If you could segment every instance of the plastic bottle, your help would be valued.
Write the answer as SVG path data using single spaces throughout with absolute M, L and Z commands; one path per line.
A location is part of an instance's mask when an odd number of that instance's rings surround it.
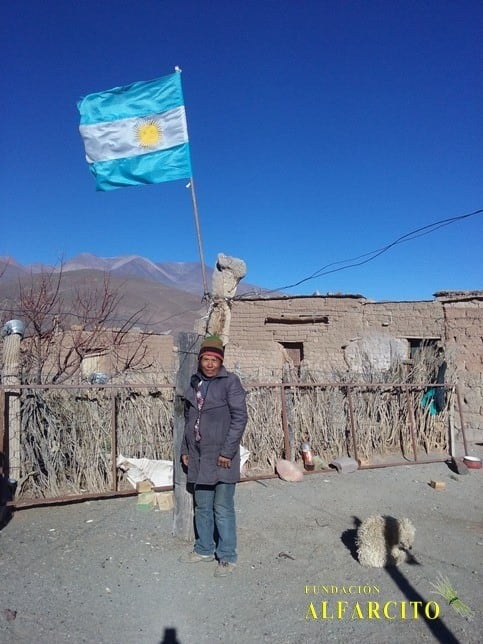
M 313 460 L 313 456 L 311 448 L 309 442 L 304 442 L 301 448 L 303 461 L 305 470 L 309 471 L 313 471 L 315 466 Z

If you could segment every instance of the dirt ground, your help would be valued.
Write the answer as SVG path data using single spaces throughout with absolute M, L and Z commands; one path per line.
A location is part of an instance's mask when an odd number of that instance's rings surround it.
M 0 533 L 0 642 L 49 644 L 72 643 L 188 644 L 221 642 L 227 644 L 326 642 L 455 642 L 476 643 L 482 641 L 482 569 L 483 551 L 482 492 L 483 470 L 470 470 L 467 475 L 457 475 L 444 463 L 362 470 L 345 474 L 334 472 L 307 475 L 301 483 L 289 483 L 276 479 L 241 483 L 237 488 L 239 563 L 232 578 L 214 578 L 215 563 L 180 564 L 177 557 L 192 546 L 172 536 L 172 513 L 141 509 L 135 496 L 50 507 L 18 510 Z M 362 568 L 355 556 L 354 539 L 357 522 L 374 513 L 410 518 L 417 528 L 412 561 L 391 569 Z M 439 573 L 450 579 L 460 598 L 475 611 L 472 621 L 459 615 L 444 598 L 432 592 Z M 444 481 L 446 488 L 438 491 L 428 485 L 431 480 Z

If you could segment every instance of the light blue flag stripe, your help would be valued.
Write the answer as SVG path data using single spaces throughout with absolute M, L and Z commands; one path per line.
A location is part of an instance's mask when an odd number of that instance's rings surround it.
M 97 190 L 111 190 L 126 186 L 155 183 L 192 177 L 188 133 L 181 85 L 180 72 L 165 77 L 145 82 L 139 82 L 86 96 L 78 104 L 81 117 L 79 129 L 84 142 L 89 169 L 95 177 Z
M 145 184 L 149 184 L 192 177 L 189 149 L 189 144 L 187 143 L 169 149 L 137 156 L 90 164 L 90 169 L 96 180 L 96 190 L 107 191 L 123 187 Z
M 88 95 L 78 102 L 78 108 L 81 115 L 81 124 L 88 124 L 111 121 L 127 118 L 144 116 L 159 113 L 184 105 L 181 83 L 181 74 L 177 72 L 167 76 L 149 81 L 140 81 L 127 86 L 119 87 L 101 92 Z

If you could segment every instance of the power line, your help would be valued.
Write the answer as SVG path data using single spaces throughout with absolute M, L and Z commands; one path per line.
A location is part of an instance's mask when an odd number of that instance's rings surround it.
M 292 284 L 269 290 L 264 290 L 264 295 L 289 289 L 311 280 L 326 275 L 366 264 L 375 259 L 397 245 L 411 241 L 434 232 L 440 228 L 450 225 L 458 221 L 483 213 L 483 208 L 473 212 L 434 222 L 428 225 L 413 230 L 399 237 L 395 240 L 380 248 L 376 249 L 355 257 L 330 263 L 322 267 L 310 275 Z M 236 297 L 235 299 L 241 299 L 255 294 L 255 292 L 250 292 Z M 341 264 L 347 264 L 347 265 L 336 268 L 331 268 Z M 346 262 L 353 262 L 349 264 Z
M 319 269 L 308 276 L 292 284 L 269 290 L 263 289 L 263 296 L 293 288 L 313 279 L 351 268 L 367 264 L 397 245 L 411 241 L 434 232 L 439 229 L 460 221 L 483 213 L 483 208 L 473 212 L 437 221 L 404 234 L 393 241 L 382 247 L 354 257 L 329 263 Z M 199 310 L 191 308 L 173 314 L 161 320 L 150 322 L 138 322 L 145 327 L 153 327 L 165 323 L 171 319 L 189 313 L 193 313 Z M 62 315 L 74 317 L 86 321 L 96 320 L 97 316 L 82 316 L 71 311 L 66 312 L 58 311 L 54 315 Z M 0 311 L 21 315 L 23 310 L 12 307 L 0 307 Z M 239 300 L 255 295 L 259 295 L 261 291 L 250 291 L 233 298 Z M 109 323 L 125 323 L 126 319 L 112 318 Z M 347 264 L 342 266 L 339 264 Z

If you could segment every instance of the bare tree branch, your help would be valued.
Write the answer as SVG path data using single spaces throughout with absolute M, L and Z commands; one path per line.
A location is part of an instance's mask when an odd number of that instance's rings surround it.
M 118 326 L 114 327 L 123 296 L 121 288 L 114 288 L 110 274 L 95 275 L 83 284 L 70 291 L 68 300 L 63 294 L 69 289 L 62 266 L 35 275 L 31 273 L 28 281 L 19 280 L 18 301 L 15 305 L 17 316 L 22 318 L 26 325 L 26 336 L 22 346 L 22 373 L 24 382 L 40 384 L 53 383 L 59 384 L 67 381 L 80 380 L 84 360 L 93 354 L 109 358 L 111 376 L 121 372 L 143 368 L 146 355 L 145 336 L 135 331 L 134 327 L 141 319 L 142 309 L 131 315 Z

